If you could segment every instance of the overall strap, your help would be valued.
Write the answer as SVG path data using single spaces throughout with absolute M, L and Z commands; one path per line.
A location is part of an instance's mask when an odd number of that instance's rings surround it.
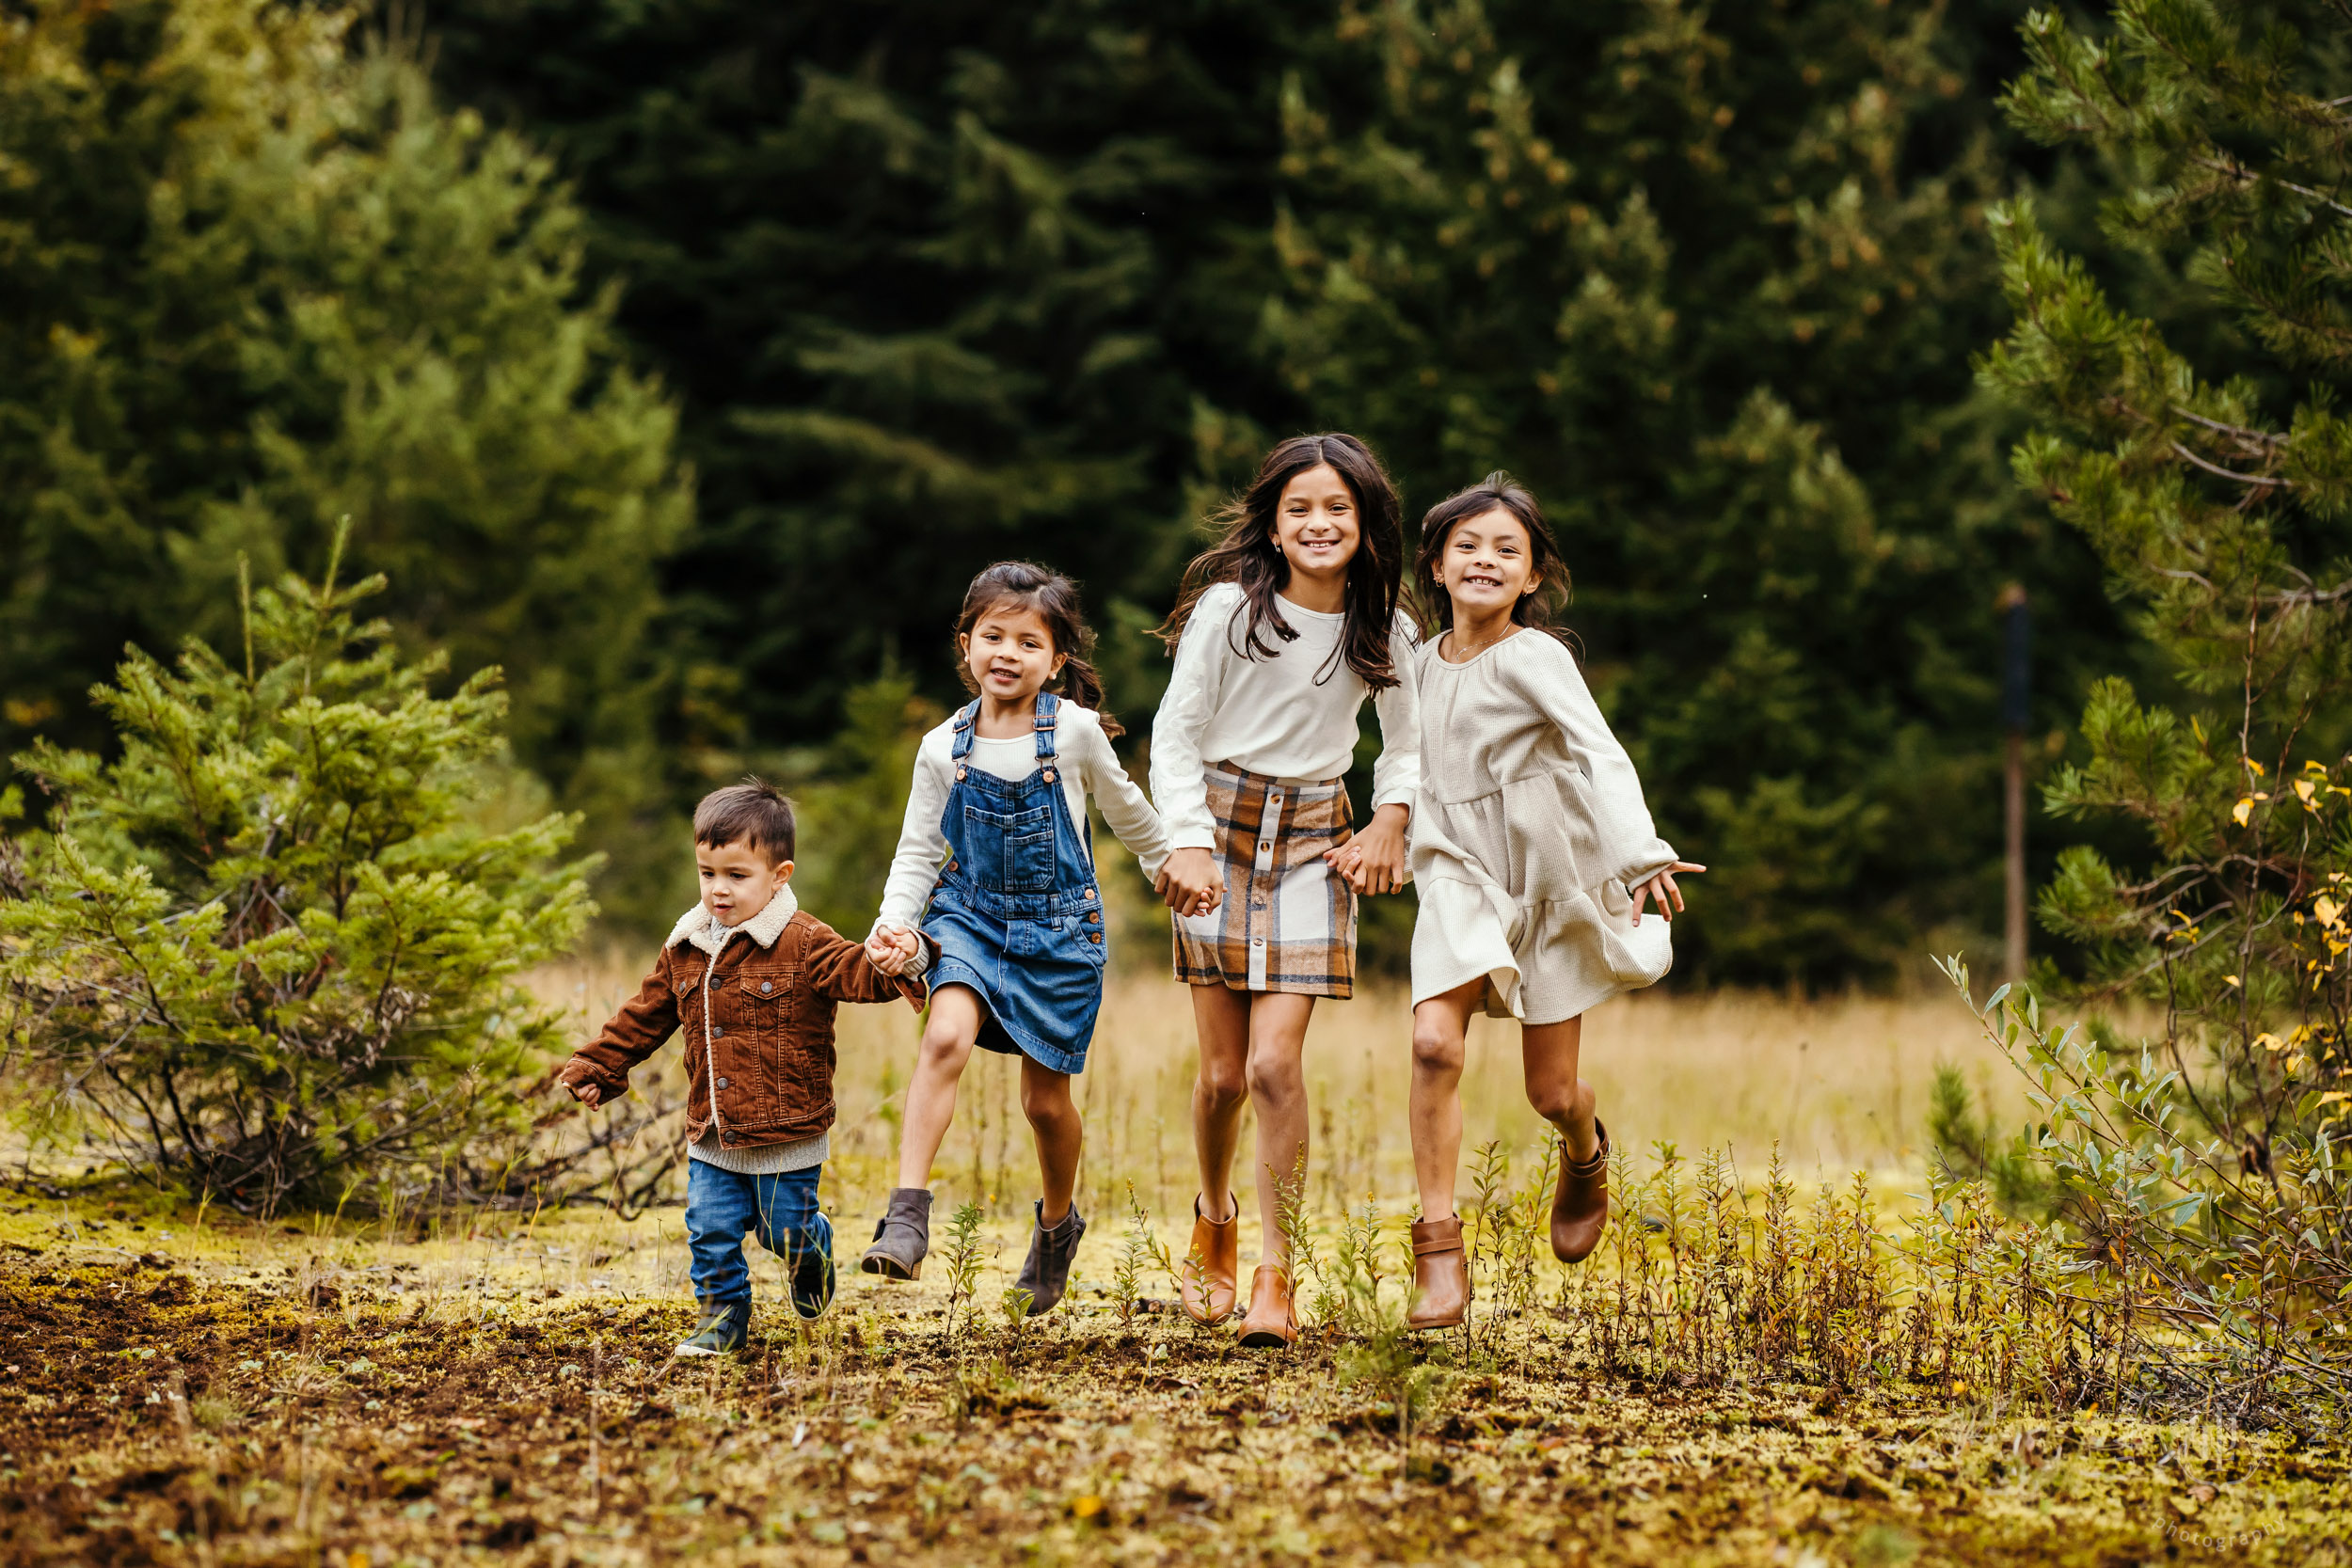
M 1041 689 L 1036 698 L 1033 724 L 1036 740 L 1036 756 L 1041 766 L 1050 770 L 1056 757 L 1055 733 L 1059 699 L 1052 693 Z
M 1090 816 L 1082 810 L 1073 818 L 1068 808 L 1067 798 L 1057 781 L 1057 761 L 1055 741 L 1057 711 L 1061 699 L 1042 690 L 1038 695 L 1034 723 L 1041 782 L 1048 785 L 1049 806 L 1058 826 L 1057 832 L 1066 834 L 1083 852 L 1089 881 L 1094 879 Z
M 961 762 L 970 752 L 976 733 L 976 721 L 981 700 L 976 697 L 954 715 L 951 750 L 951 760 Z

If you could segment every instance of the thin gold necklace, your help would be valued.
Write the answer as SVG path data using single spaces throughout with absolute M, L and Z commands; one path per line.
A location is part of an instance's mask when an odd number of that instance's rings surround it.
M 1470 644 L 1466 647 L 1462 644 L 1458 631 L 1452 631 L 1455 648 L 1456 657 L 1448 662 L 1464 662 L 1469 655 L 1500 641 L 1518 629 L 1517 625 L 1506 625 L 1505 628 L 1494 636 Z

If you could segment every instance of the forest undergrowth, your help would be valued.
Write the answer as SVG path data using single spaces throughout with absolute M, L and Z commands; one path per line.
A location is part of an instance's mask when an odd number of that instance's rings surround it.
M 1170 1311 L 1173 1229 L 1141 1204 L 1095 1217 L 1070 1303 L 1025 1322 L 1009 1289 L 1022 1235 L 967 1205 L 913 1287 L 847 1274 L 834 1309 L 810 1325 L 793 1319 L 764 1254 L 753 1353 L 741 1361 L 676 1363 L 668 1350 L 689 1324 L 677 1211 L 477 1212 L 414 1227 L 232 1221 L 95 1186 L 18 1185 L 0 1224 L 0 1552 L 8 1561 L 394 1564 L 482 1559 L 518 1562 L 785 1561 L 2113 1562 L 2160 1560 L 2351 1562 L 2352 1459 L 2336 1434 L 2289 1418 L 2144 1419 L 2113 1372 L 2123 1326 L 2062 1301 L 2061 1259 L 1996 1249 L 1997 1224 L 1972 1188 L 1892 1196 L 1868 1179 L 1801 1184 L 1777 1164 L 1744 1183 L 1722 1155 L 1619 1154 L 1612 1178 L 1618 1209 L 1601 1253 L 1577 1271 L 1552 1262 L 1541 1228 L 1553 1152 L 1479 1148 L 1466 1199 L 1479 1294 L 1468 1327 L 1436 1338 L 1405 1334 L 1403 1214 L 1293 1209 L 1308 1328 L 1289 1353 L 1251 1353 Z M 838 1214 L 845 1262 L 870 1215 Z

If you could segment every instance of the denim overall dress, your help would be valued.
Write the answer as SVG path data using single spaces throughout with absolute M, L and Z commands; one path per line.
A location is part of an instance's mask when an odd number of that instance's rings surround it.
M 970 765 L 978 699 L 959 711 L 954 721 L 951 756 L 955 772 L 940 826 L 949 852 L 925 911 L 921 927 L 940 947 L 928 977 L 934 994 L 946 985 L 964 985 L 978 994 L 989 1016 L 976 1043 L 986 1050 L 1025 1055 L 1063 1074 L 1082 1071 L 1099 1011 L 1106 953 L 1102 908 L 1088 823 L 1073 822 L 1056 760 L 1055 729 L 1059 698 L 1041 691 L 1034 708 L 1037 768 L 1016 783 Z

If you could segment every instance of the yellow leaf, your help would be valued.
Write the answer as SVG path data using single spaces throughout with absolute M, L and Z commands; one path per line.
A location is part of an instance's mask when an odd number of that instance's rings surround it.
M 2285 1049 L 2285 1043 L 2270 1033 L 2265 1032 L 2258 1036 L 2251 1044 L 2255 1047 L 2275 1052 Z
M 2234 974 L 2227 974 L 2223 976 L 2224 982 L 2234 988 L 2241 987 L 2240 977 Z
M 2293 787 L 2296 794 L 2308 807 L 2312 804 L 2315 785 L 2308 778 L 2295 781 Z
M 2323 895 L 2314 899 L 2312 911 L 2323 925 L 2331 926 L 2337 922 L 2343 911 L 2343 905 L 2331 897 Z
M 2233 809 L 2232 814 L 2235 822 L 2241 826 L 2248 825 L 2254 801 L 2251 797 L 2241 798 Z
M 2242 759 L 2243 765 L 2258 778 L 2266 776 L 2266 771 L 2264 765 L 2249 757 Z

